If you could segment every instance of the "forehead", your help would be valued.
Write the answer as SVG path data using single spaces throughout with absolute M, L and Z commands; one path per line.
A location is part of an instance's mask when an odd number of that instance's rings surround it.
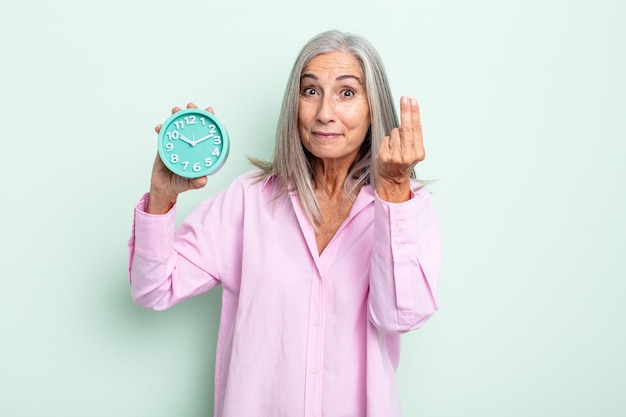
M 334 79 L 335 78 L 344 75 L 356 76 L 362 83 L 363 77 L 363 72 L 360 64 L 358 60 L 352 53 L 341 50 L 317 55 L 308 62 L 303 69 L 301 76 L 305 76 L 311 74 L 318 78 L 325 76 L 329 76 Z

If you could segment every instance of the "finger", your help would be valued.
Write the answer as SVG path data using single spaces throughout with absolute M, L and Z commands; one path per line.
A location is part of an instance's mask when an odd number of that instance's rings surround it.
M 422 127 L 418 101 L 414 97 L 411 100 L 411 108 L 412 126 L 414 138 L 415 143 L 414 144 L 417 152 L 417 156 L 418 160 L 423 160 L 425 157 L 425 152 L 423 142 Z
M 411 125 L 415 131 L 421 131 L 422 129 L 422 122 L 420 118 L 420 108 L 419 104 L 416 99 L 412 98 L 411 101 Z
M 156 124 L 154 131 L 155 129 L 156 133 L 159 133 L 162 127 L 162 124 L 158 124 L 157 126 Z
M 386 161 L 391 151 L 390 146 L 390 136 L 385 136 L 381 141 L 381 142 L 377 155 L 377 159 L 380 161 Z
M 390 132 L 389 141 L 389 149 L 392 151 L 400 152 L 402 148 L 403 144 L 402 132 L 401 129 L 395 128 Z
M 408 97 L 402 95 L 400 105 L 400 126 L 401 134 L 403 138 L 407 135 L 410 135 L 412 132 L 412 112 L 411 103 Z
M 181 108 L 177 106 L 176 106 L 172 108 L 171 113 L 173 114 L 181 110 Z
M 410 98 L 411 118 L 411 123 L 412 129 L 416 134 L 418 131 L 421 136 L 422 125 L 421 127 L 421 120 L 418 101 L 414 98 Z
M 215 113 L 213 108 L 211 107 L 206 107 L 206 109 L 204 109 L 214 115 Z
M 208 180 L 209 179 L 205 176 L 203 177 L 197 178 L 192 180 L 191 183 L 191 187 L 195 189 L 198 189 L 203 187 L 207 184 Z
M 394 128 L 390 133 L 390 135 L 385 137 L 382 141 L 379 149 L 378 156 L 379 162 L 384 163 L 391 163 L 398 160 L 402 157 L 403 152 L 401 146 L 402 139 L 400 137 L 400 128 Z
M 188 110 L 190 108 L 197 108 L 197 107 L 193 102 L 189 102 L 187 105 Z
M 154 168 L 158 167 L 159 168 L 167 169 L 164 164 L 162 159 L 161 158 L 158 149 L 155 153 L 155 159 L 153 165 Z
M 381 141 L 380 147 L 379 149 L 379 153 L 384 152 L 388 152 L 388 151 L 390 147 L 390 136 L 385 136 Z

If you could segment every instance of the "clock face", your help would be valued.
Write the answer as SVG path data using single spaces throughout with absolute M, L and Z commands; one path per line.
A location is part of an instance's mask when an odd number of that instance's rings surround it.
M 158 136 L 158 150 L 161 159 L 168 169 L 178 175 L 188 178 L 196 178 L 213 174 L 221 168 L 228 157 L 229 147 L 229 140 L 227 132 L 218 120 L 210 113 L 200 109 L 193 108 L 176 112 L 163 124 Z

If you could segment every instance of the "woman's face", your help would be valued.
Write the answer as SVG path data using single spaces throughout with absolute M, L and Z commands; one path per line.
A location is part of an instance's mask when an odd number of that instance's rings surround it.
M 346 164 L 346 170 L 356 158 L 370 125 L 370 117 L 369 106 L 364 83 L 364 76 L 358 61 L 351 53 L 344 51 L 336 51 L 331 53 L 321 54 L 310 60 L 303 70 L 300 79 L 300 90 L 298 110 L 298 123 L 301 140 L 306 149 L 325 163 L 338 164 Z

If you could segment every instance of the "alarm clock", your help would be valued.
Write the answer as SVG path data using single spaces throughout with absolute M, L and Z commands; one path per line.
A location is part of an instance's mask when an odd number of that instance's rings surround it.
M 163 124 L 158 135 L 158 150 L 160 158 L 168 169 L 177 175 L 188 178 L 195 178 L 215 174 L 224 164 L 228 156 L 230 146 L 228 134 L 224 127 L 215 116 L 207 111 L 197 108 L 190 108 L 173 113 Z

